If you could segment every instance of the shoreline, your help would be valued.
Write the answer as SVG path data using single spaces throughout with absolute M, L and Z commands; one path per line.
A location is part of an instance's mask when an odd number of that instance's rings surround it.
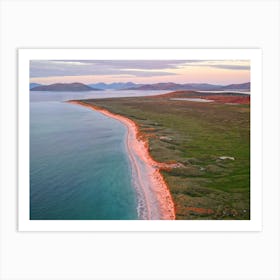
M 136 123 L 127 117 L 112 113 L 105 109 L 79 101 L 69 100 L 68 103 L 74 104 L 86 107 L 99 112 L 106 116 L 119 121 L 127 127 L 126 139 L 125 143 L 128 154 L 129 160 L 131 164 L 133 184 L 137 193 L 137 210 L 139 218 L 145 220 L 174 220 L 176 216 L 174 203 L 169 189 L 160 172 L 160 168 L 165 168 L 167 164 L 156 162 L 149 153 L 148 148 L 148 143 L 144 140 L 139 138 L 139 129 Z

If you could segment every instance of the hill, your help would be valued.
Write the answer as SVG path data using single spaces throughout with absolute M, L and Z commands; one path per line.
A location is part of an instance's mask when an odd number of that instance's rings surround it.
M 41 84 L 35 83 L 30 83 L 29 88 L 31 89 L 38 86 L 41 86 Z
M 228 85 L 223 87 L 223 90 L 229 90 L 227 89 L 236 90 L 250 90 L 250 82 L 246 83 L 240 84 L 234 84 Z
M 111 89 L 116 90 L 120 90 L 129 88 L 136 87 L 139 85 L 131 82 L 124 83 L 122 82 L 116 82 L 114 83 L 107 84 L 105 83 L 101 83 L 89 84 L 87 85 L 96 89 L 100 89 L 104 90 Z
M 81 83 L 68 83 L 70 84 L 64 83 L 57 83 L 55 84 L 47 85 L 43 85 L 37 86 L 32 88 L 31 91 L 86 91 L 101 90 L 93 88 Z
M 239 90 L 250 91 L 250 81 L 249 83 L 225 85 L 216 85 L 204 83 L 188 83 L 184 84 L 170 83 L 165 83 L 147 84 L 134 87 L 126 88 L 126 90 L 186 90 L 207 91 L 216 91 L 235 90 Z

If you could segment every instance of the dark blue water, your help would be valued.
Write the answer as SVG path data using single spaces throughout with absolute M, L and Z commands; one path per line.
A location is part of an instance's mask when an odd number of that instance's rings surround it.
M 126 127 L 119 122 L 87 108 L 63 102 L 70 99 L 97 98 L 152 95 L 163 93 L 162 91 L 147 92 L 135 91 L 106 91 L 98 92 L 30 92 L 30 219 L 67 220 L 81 220 L 90 219 L 103 220 L 138 219 L 137 210 L 137 199 L 135 189 L 132 183 L 130 164 L 127 155 L 125 145 Z
M 131 172 L 125 149 L 125 141 L 126 127 L 119 122 L 94 111 L 80 106 L 62 102 L 30 102 L 30 219 L 37 219 L 73 220 L 96 219 L 138 219 L 136 194 L 131 182 Z

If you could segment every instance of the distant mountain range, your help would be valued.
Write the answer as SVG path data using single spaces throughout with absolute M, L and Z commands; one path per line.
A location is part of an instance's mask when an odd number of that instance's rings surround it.
M 221 85 L 216 85 L 205 83 L 192 83 L 180 84 L 168 82 L 168 83 L 142 84 L 138 84 L 130 82 L 124 83 L 118 82 L 120 83 L 112 83 L 108 84 L 104 83 L 98 83 L 86 85 L 81 83 L 73 83 L 69 84 L 63 83 L 59 83 L 48 85 L 42 85 L 34 83 L 30 83 L 30 90 L 33 91 L 83 91 L 106 90 L 166 90 L 183 90 L 206 91 L 225 91 L 227 90 L 250 91 L 250 82 L 246 83 L 239 84 Z
M 249 90 L 250 92 L 250 82 L 246 83 L 240 84 L 232 84 L 225 86 L 223 86 L 223 90 L 235 89 L 238 90 Z
M 250 91 L 250 83 L 237 84 L 225 85 L 227 86 L 221 85 L 216 85 L 204 83 L 189 83 L 185 84 L 169 83 L 157 83 L 155 84 L 139 85 L 135 87 L 127 88 L 124 90 L 190 90 L 211 91 L 216 91 L 235 90 L 239 90 Z
M 111 84 L 101 83 L 89 84 L 88 86 L 98 89 L 107 90 L 107 89 L 111 89 L 120 90 L 135 87 L 139 85 L 140 84 L 136 84 L 132 82 L 122 83 L 123 82 L 120 82 L 116 83 L 109 83 Z
M 42 85 L 36 86 L 31 88 L 31 91 L 88 91 L 99 90 L 101 89 L 96 89 L 84 84 L 80 83 L 69 83 L 71 84 L 63 83 L 55 83 L 57 84 L 46 85 Z

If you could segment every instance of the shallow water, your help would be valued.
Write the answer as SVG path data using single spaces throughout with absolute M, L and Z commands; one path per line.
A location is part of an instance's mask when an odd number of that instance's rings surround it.
M 106 220 L 133 219 L 138 219 L 137 206 L 137 195 L 132 182 L 132 172 L 126 149 L 125 142 L 127 128 L 117 120 L 107 117 L 100 113 L 84 107 L 64 102 L 63 101 L 71 99 L 101 98 L 108 97 L 153 95 L 165 92 L 161 91 L 146 92 L 136 91 L 49 92 L 39 92 L 31 91 L 30 96 L 30 219 L 69 220 L 102 219 Z
M 129 90 L 104 90 L 106 91 L 102 91 L 70 92 L 57 92 L 35 91 L 30 91 L 30 100 L 31 102 L 54 101 L 62 101 L 74 99 L 78 99 L 99 98 L 107 98 L 128 97 L 145 96 L 149 96 L 166 93 L 170 91 L 151 91 Z
M 170 100 L 179 101 L 188 101 L 197 102 L 201 102 L 206 103 L 213 102 L 213 100 L 209 100 L 200 98 L 170 98 Z

